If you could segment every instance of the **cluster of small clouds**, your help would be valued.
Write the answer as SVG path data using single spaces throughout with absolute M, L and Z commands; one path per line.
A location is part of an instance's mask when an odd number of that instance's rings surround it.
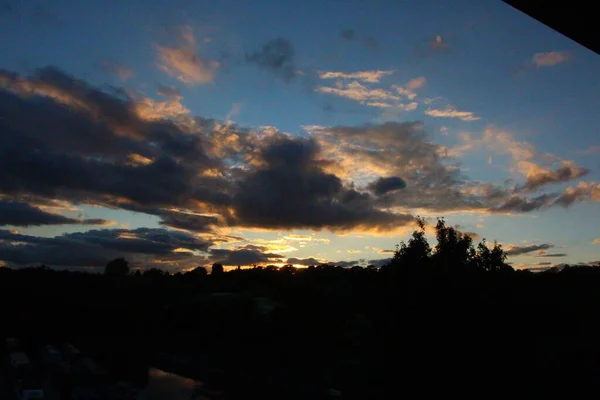
M 383 87 L 373 87 L 373 84 L 380 84 L 382 79 L 392 76 L 395 70 L 367 70 L 351 72 L 329 71 L 321 71 L 318 75 L 320 79 L 325 80 L 337 79 L 334 86 L 316 86 L 315 91 L 356 101 L 363 105 L 382 109 L 408 112 L 416 110 L 420 106 L 424 105 L 428 107 L 422 112 L 427 116 L 439 118 L 453 118 L 468 122 L 482 119 L 473 112 L 460 110 L 450 103 L 442 108 L 431 108 L 436 99 L 424 98 L 419 100 L 417 91 L 425 86 L 427 81 L 425 77 L 416 77 L 403 84 L 394 84 Z

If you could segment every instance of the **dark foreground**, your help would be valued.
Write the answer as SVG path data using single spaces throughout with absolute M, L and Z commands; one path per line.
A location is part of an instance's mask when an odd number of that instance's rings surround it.
M 148 365 L 207 382 L 224 392 L 224 398 L 254 398 L 273 399 L 328 398 L 338 389 L 345 399 L 396 398 L 400 395 L 437 393 L 488 396 L 504 393 L 574 393 L 600 390 L 600 327 L 598 313 L 600 302 L 600 271 L 596 268 L 570 268 L 557 273 L 506 272 L 502 273 L 466 272 L 449 274 L 434 270 L 340 268 L 319 267 L 302 270 L 251 269 L 207 275 L 197 273 L 114 277 L 37 269 L 15 271 L 0 268 L 0 306 L 3 336 L 29 337 L 33 342 L 69 341 L 110 370 L 113 375 L 142 387 L 147 383 Z

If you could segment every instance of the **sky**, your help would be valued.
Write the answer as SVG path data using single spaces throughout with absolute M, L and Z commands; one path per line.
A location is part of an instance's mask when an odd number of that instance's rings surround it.
M 600 137 L 599 56 L 500 1 L 400 1 L 324 0 L 319 2 L 241 1 L 0 1 L 0 124 L 0 265 L 21 266 L 45 264 L 52 267 L 98 271 L 111 259 L 125 256 L 135 268 L 158 268 L 180 271 L 217 262 L 230 266 L 334 263 L 348 266 L 386 263 L 399 241 L 409 239 L 417 215 L 427 218 L 427 238 L 435 245 L 434 227 L 437 216 L 478 240 L 499 241 L 515 268 L 539 269 L 562 263 L 591 263 L 600 261 Z

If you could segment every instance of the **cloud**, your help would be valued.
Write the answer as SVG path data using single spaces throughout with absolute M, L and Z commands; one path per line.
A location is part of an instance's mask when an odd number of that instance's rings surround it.
M 575 187 L 569 186 L 554 200 L 554 204 L 562 206 L 566 208 L 578 201 L 584 201 L 591 200 L 596 202 L 600 202 L 600 184 L 596 182 L 579 182 Z
M 426 81 L 426 77 L 418 77 L 413 79 L 408 82 L 403 86 L 395 85 L 393 87 L 400 95 L 405 96 L 410 100 L 412 100 L 417 97 L 415 90 L 420 88 L 425 85 Z
M 49 212 L 43 210 L 39 207 L 23 202 L 4 200 L 0 200 L 0 226 L 8 225 L 24 227 L 33 226 L 51 225 L 72 224 L 101 225 L 106 225 L 111 222 L 101 219 L 86 219 L 80 220 L 67 217 L 63 215 Z
M 364 247 L 368 250 L 370 249 L 377 252 L 379 254 L 393 254 L 397 251 L 389 249 L 381 249 L 376 247 L 370 246 L 368 246 Z
M 526 178 L 526 182 L 515 187 L 514 193 L 531 193 L 550 184 L 564 183 L 587 175 L 591 171 L 576 165 L 572 160 L 563 160 L 556 156 L 538 151 L 531 143 L 515 140 L 510 133 L 488 126 L 481 138 L 473 138 L 468 134 L 463 132 L 459 136 L 463 143 L 447 150 L 449 155 L 458 157 L 469 151 L 476 151 L 487 150 L 502 155 L 508 155 L 512 158 L 513 164 L 512 170 L 521 174 Z M 551 164 L 546 166 L 542 164 Z
M 5 230 L 0 230 L 0 259 L 15 265 L 30 265 L 43 263 L 52 266 L 77 266 L 102 267 L 110 260 L 119 257 L 125 257 L 134 263 L 145 261 L 162 260 L 174 266 L 184 263 L 194 262 L 193 251 L 206 251 L 213 243 L 182 232 L 178 232 L 162 229 L 140 228 L 135 230 L 119 229 L 110 229 L 94 230 L 60 235 L 52 238 L 31 236 Z
M 339 176 L 349 181 L 362 182 L 367 186 L 382 177 L 400 177 L 411 190 L 403 190 L 381 195 L 376 204 L 387 207 L 396 205 L 406 208 L 439 208 L 446 209 L 458 206 L 466 207 L 468 202 L 458 198 L 461 194 L 456 191 L 465 179 L 450 158 L 444 157 L 441 147 L 431 141 L 420 122 L 387 122 L 382 124 L 368 124 L 354 127 L 344 126 L 311 129 L 311 135 L 321 144 L 323 155 L 336 162 L 329 168 Z M 389 183 L 400 184 L 397 179 L 380 181 L 385 185 Z
M 124 82 L 132 78 L 136 74 L 133 70 L 122 65 L 105 60 L 101 63 L 101 67 L 105 73 L 118 77 L 122 81 Z
M 565 62 L 571 58 L 571 54 L 567 52 L 555 51 L 539 53 L 534 54 L 531 61 L 535 66 L 540 67 L 547 67 L 554 66 L 561 63 Z
M 263 253 L 259 250 L 255 249 L 240 249 L 236 250 L 216 249 L 212 249 L 210 252 L 210 257 L 212 262 L 221 264 L 225 266 L 245 266 L 263 263 L 267 263 L 272 262 L 276 263 L 281 262 L 282 255 L 270 253 Z
M 505 248 L 505 252 L 507 255 L 512 256 L 527 254 L 540 250 L 544 250 L 549 249 L 554 247 L 554 245 L 545 243 L 547 244 L 531 245 L 522 246 L 516 245 L 511 245 Z
M 308 266 L 314 265 L 314 266 L 322 264 L 323 262 L 312 257 L 308 258 L 303 258 L 305 259 L 297 258 L 289 258 L 286 260 L 286 264 L 290 264 Z
M 293 46 L 289 40 L 282 38 L 275 38 L 264 45 L 261 49 L 246 55 L 246 62 L 257 65 L 258 67 L 274 74 L 280 78 L 285 82 L 289 83 L 295 79 L 297 72 L 295 65 L 295 55 Z
M 369 260 L 368 263 L 369 265 L 373 265 L 376 267 L 381 267 L 388 264 L 392 261 L 392 258 L 385 258 L 383 259 L 379 259 Z
M 490 209 L 491 212 L 508 212 L 512 211 L 520 213 L 546 209 L 558 206 L 565 208 L 572 206 L 575 202 L 582 202 L 589 201 L 600 202 L 600 184 L 593 182 L 580 182 L 575 186 L 569 186 L 561 192 L 550 193 L 546 193 L 530 198 L 513 194 L 504 203 L 497 207 Z
M 368 185 L 368 188 L 374 193 L 379 196 L 400 189 L 404 189 L 406 186 L 406 182 L 402 178 L 398 177 L 382 177 L 373 182 Z
M 148 99 L 143 94 L 112 87 L 103 90 L 53 67 L 45 67 L 25 77 L 10 71 L 0 71 L 0 168 L 0 200 L 28 204 L 21 208 L 39 219 L 74 211 L 83 204 L 138 212 L 155 216 L 161 225 L 202 235 L 206 251 L 214 244 L 232 241 L 222 232 L 233 227 L 259 229 L 300 229 L 381 233 L 406 229 L 411 226 L 413 213 L 470 212 L 493 213 L 522 213 L 554 207 L 567 207 L 582 201 L 600 201 L 600 183 L 581 182 L 557 192 L 538 193 L 546 184 L 534 186 L 529 192 L 517 185 L 512 186 L 469 180 L 454 154 L 483 148 L 512 157 L 515 171 L 525 175 L 533 163 L 547 169 L 562 179 L 573 179 L 575 168 L 566 160 L 550 157 L 498 130 L 489 129 L 478 140 L 465 135 L 462 151 L 449 149 L 435 143 L 420 122 L 387 122 L 355 126 L 305 127 L 309 137 L 303 138 L 270 127 L 244 128 L 230 122 L 195 116 L 181 104 L 181 94 L 174 88 L 158 87 L 161 100 Z M 147 258 L 119 242 L 124 254 L 131 254 L 148 265 L 165 264 L 179 266 L 204 262 L 203 250 L 180 251 L 157 254 L 149 243 Z M 37 262 L 47 255 L 51 261 L 59 261 L 54 241 L 37 248 L 28 237 L 29 248 L 10 247 L 3 250 L 12 260 Z M 400 177 L 406 184 L 406 189 L 390 191 L 387 186 L 374 195 L 368 185 L 391 177 Z M 84 261 L 101 265 L 107 260 L 94 254 L 96 247 L 87 252 L 84 247 L 71 264 L 80 265 Z M 269 246 L 260 254 L 283 254 L 294 247 L 283 242 L 279 247 Z M 76 239 L 90 245 L 91 239 L 70 237 L 70 242 Z M 122 253 L 113 246 L 107 257 Z M 298 238 L 299 243 L 311 243 L 307 238 Z M 258 251 L 249 247 L 231 250 Z M 86 223 L 106 223 L 87 219 Z
M 548 253 L 543 250 L 541 250 L 537 252 L 536 257 L 547 258 L 554 258 L 561 257 L 565 257 L 568 255 L 565 253 Z
M 220 65 L 218 61 L 209 59 L 201 56 L 197 53 L 197 44 L 191 27 L 185 25 L 181 30 L 178 40 L 178 44 L 173 47 L 158 45 L 156 47 L 158 54 L 158 64 L 161 69 L 169 75 L 188 85 L 213 83 L 216 73 Z
M 457 109 L 453 106 L 448 106 L 443 109 L 428 109 L 423 112 L 429 116 L 443 118 L 457 118 L 464 121 L 474 121 L 482 119 L 476 116 L 473 112 L 465 111 L 461 111 Z
M 11 196 L 27 194 L 67 200 L 77 203 L 88 203 L 113 207 L 118 203 L 123 207 L 136 210 L 166 206 L 188 205 L 192 202 L 227 203 L 227 196 L 218 190 L 228 185 L 223 179 L 205 175 L 201 172 L 220 167 L 221 161 L 209 154 L 209 140 L 207 136 L 189 134 L 188 128 L 177 121 L 160 117 L 146 118 L 138 112 L 139 103 L 129 97 L 103 92 L 54 68 L 43 68 L 27 79 L 8 72 L 0 72 L 0 85 L 9 90 L 0 90 L 0 113 L 5 116 L 0 139 L 0 170 L 6 178 L 0 182 L 0 191 Z
M 475 232 L 465 231 L 462 233 L 470 237 L 475 241 L 479 240 L 482 237 L 477 233 Z
M 161 211 L 160 214 L 161 220 L 159 224 L 172 228 L 182 229 L 195 232 L 211 232 L 214 226 L 219 224 L 218 217 L 209 215 L 201 215 L 188 212 L 170 211 Z
M 600 152 L 600 145 L 594 145 L 596 146 L 591 146 L 587 149 L 580 152 L 580 154 L 585 155 L 592 155 L 599 154 Z
M 320 72 L 318 76 L 322 79 L 354 79 L 358 81 L 366 82 L 371 83 L 377 83 L 384 77 L 392 74 L 396 71 L 392 70 L 385 71 L 383 70 L 370 70 L 366 71 L 361 71 L 349 73 L 339 72 Z
M 251 171 L 239 182 L 233 201 L 233 207 L 235 215 L 234 225 L 267 227 L 273 229 L 309 228 L 314 229 L 328 228 L 334 230 L 346 230 L 354 228 L 365 228 L 379 230 L 392 230 L 413 220 L 408 214 L 394 214 L 377 209 L 370 195 L 344 186 L 341 180 L 335 175 L 324 171 L 319 165 L 320 161 L 319 156 L 320 149 L 315 139 L 276 138 L 260 151 L 259 160 L 262 165 Z
M 526 161 L 522 161 L 519 165 L 526 175 L 526 183 L 519 189 L 530 191 L 549 184 L 562 183 L 577 179 L 586 175 L 590 172 L 589 169 L 576 166 L 572 161 L 564 160 L 560 162 L 560 166 L 555 170 L 548 168 L 544 168 L 534 163 Z
M 286 240 L 294 241 L 309 242 L 315 242 L 330 243 L 330 239 L 324 238 L 318 238 L 312 235 L 299 235 L 291 234 L 283 237 Z
M 379 103 L 390 100 L 397 101 L 401 99 L 389 91 L 381 88 L 371 89 L 357 81 L 353 81 L 348 83 L 343 83 L 337 87 L 330 87 L 322 86 L 316 88 L 316 91 L 323 93 L 332 94 L 349 99 L 358 101 L 363 104 L 374 103 Z

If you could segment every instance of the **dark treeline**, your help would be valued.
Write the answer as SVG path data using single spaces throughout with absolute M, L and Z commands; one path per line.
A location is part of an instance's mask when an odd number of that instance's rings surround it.
M 103 275 L 51 270 L 47 268 L 0 269 L 0 302 L 3 334 L 27 337 L 39 342 L 70 340 L 118 376 L 145 385 L 147 365 L 167 366 L 164 353 L 186 356 L 188 366 L 178 367 L 185 374 L 204 380 L 225 391 L 226 398 L 311 399 L 326 398 L 326 389 L 335 388 L 347 399 L 421 397 L 434 393 L 495 397 L 501 393 L 515 395 L 586 391 L 600 388 L 600 269 L 592 267 L 570 267 L 538 273 L 516 271 L 505 263 L 505 254 L 500 245 L 488 246 L 484 240 L 475 248 L 470 237 L 439 220 L 436 227 L 437 245 L 432 249 L 425 239 L 423 220 L 419 220 L 420 227 L 406 243 L 401 243 L 391 263 L 381 268 L 346 268 L 324 265 L 298 269 L 291 266 L 242 269 L 226 272 L 216 264 L 209 275 L 202 266 L 186 273 L 171 274 L 157 269 L 131 272 L 125 260 L 109 262 Z

